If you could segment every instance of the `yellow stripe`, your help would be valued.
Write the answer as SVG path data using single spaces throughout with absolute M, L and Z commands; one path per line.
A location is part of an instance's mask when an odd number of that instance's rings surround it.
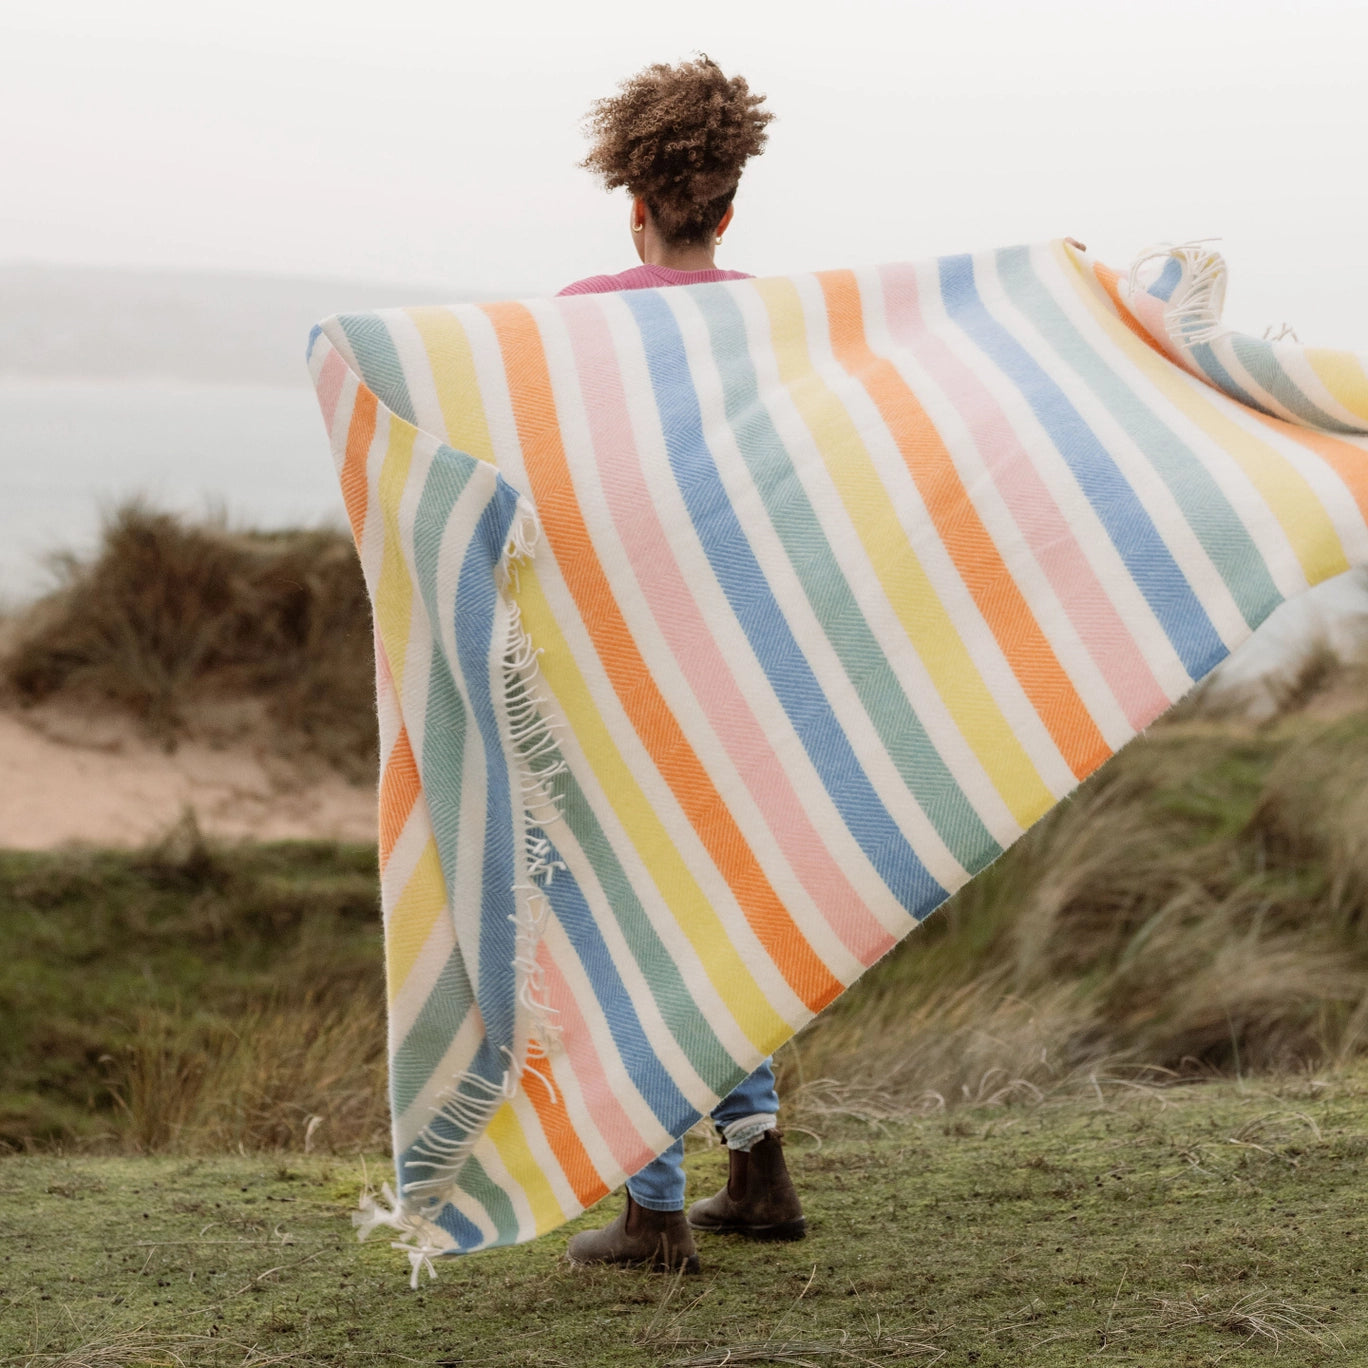
M 488 463 L 494 463 L 495 456 L 484 412 L 472 350 L 465 329 L 450 310 L 438 307 L 415 307 L 406 311 L 423 340 L 446 427 L 446 443 L 454 448 Z
M 379 475 L 377 499 L 383 519 L 384 541 L 379 578 L 374 598 L 376 622 L 393 675 L 397 693 L 402 693 L 413 598 L 413 586 L 402 554 L 398 518 L 399 506 L 408 478 L 416 429 L 402 421 L 390 421 L 387 452 Z
M 1321 382 L 1338 403 L 1357 417 L 1368 422 L 1368 377 L 1360 360 L 1352 353 L 1327 349 L 1307 348 L 1304 353 L 1306 360 Z
M 772 340 L 780 375 L 822 455 L 887 598 L 949 712 L 1017 822 L 1025 829 L 1053 806 L 1055 800 L 987 686 L 910 543 L 859 432 L 846 407 L 813 370 L 808 351 L 800 299 L 793 283 L 786 280 L 759 281 L 756 286 L 769 312 Z
M 566 716 L 602 789 L 652 879 L 699 958 L 712 984 L 753 1046 L 766 1054 L 793 1030 L 772 1007 L 730 939 L 725 928 L 621 756 L 560 631 L 533 567 L 523 566 L 515 592 L 525 628 L 542 653 L 540 657 L 540 674 Z
M 385 926 L 385 950 L 387 987 L 390 1003 L 394 1001 L 426 944 L 438 917 L 442 915 L 447 905 L 446 887 L 435 841 L 430 836 L 400 895 L 387 916 Z
M 1278 520 L 1310 585 L 1349 569 L 1349 563 L 1329 514 L 1308 483 L 1290 462 L 1269 445 L 1225 415 L 1207 384 L 1193 384 L 1186 374 L 1145 345 L 1118 318 L 1099 281 L 1058 241 L 1051 246 L 1067 280 L 1117 345 L 1179 411 L 1231 456 Z
M 541 1234 L 560 1225 L 572 1214 L 563 1210 L 531 1149 L 511 1103 L 504 1103 L 494 1115 L 487 1128 L 486 1135 L 494 1146 L 507 1172 L 523 1191 L 532 1210 L 536 1234 Z

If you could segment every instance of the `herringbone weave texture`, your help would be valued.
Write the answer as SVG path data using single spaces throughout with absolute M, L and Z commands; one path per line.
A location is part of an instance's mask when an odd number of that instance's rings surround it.
M 1368 377 L 1355 357 L 1229 334 L 1219 327 L 1222 264 L 1196 248 L 1155 256 L 1127 283 L 1065 243 L 885 268 L 494 305 L 422 308 L 333 318 L 315 334 L 310 358 L 375 611 L 382 754 L 380 818 L 398 1187 L 392 1210 L 372 1201 L 366 1223 L 395 1226 L 418 1271 L 430 1254 L 523 1240 L 571 1218 L 641 1166 L 1092 771 L 1218 664 L 1283 599 L 1368 559 Z

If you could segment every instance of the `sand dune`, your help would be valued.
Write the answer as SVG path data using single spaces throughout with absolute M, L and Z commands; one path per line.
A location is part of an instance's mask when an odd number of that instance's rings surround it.
M 115 715 L 95 716 L 46 707 L 0 710 L 0 848 L 47 849 L 73 843 L 103 846 L 137 846 L 159 836 L 191 809 L 205 833 L 228 839 L 282 840 L 312 838 L 369 841 L 375 839 L 375 794 L 373 786 L 351 784 L 321 764 L 286 760 L 272 753 L 267 744 L 250 739 L 228 747 L 199 740 L 184 741 L 170 753 L 142 734 L 132 721 Z

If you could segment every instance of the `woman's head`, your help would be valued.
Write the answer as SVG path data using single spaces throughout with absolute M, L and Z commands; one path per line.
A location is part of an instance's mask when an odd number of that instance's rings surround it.
M 673 67 L 655 63 L 623 82 L 617 95 L 595 102 L 586 125 L 593 144 L 582 165 L 601 177 L 608 189 L 625 187 L 648 207 L 657 232 L 671 245 L 686 246 L 710 240 L 729 208 L 745 161 L 763 151 L 772 114 L 760 108 L 765 97 L 753 94 L 742 76 L 727 78 L 716 64 L 704 56 Z

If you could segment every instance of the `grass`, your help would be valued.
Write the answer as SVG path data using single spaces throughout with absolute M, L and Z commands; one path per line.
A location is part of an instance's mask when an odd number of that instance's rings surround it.
M 365 587 L 349 535 L 334 530 L 234 531 L 215 521 L 197 523 L 135 504 L 119 508 L 107 520 L 94 558 L 56 557 L 60 586 L 12 623 L 2 676 L 12 694 L 25 704 L 59 699 L 70 706 L 122 709 L 169 748 L 186 734 L 240 736 L 246 717 L 269 732 L 277 749 L 318 755 L 352 778 L 370 779 L 377 765 L 371 622 Z
M 437 1280 L 408 1291 L 406 1262 L 381 1241 L 357 1245 L 346 1219 L 364 1175 L 361 1160 L 289 1154 L 188 1159 L 33 1155 L 0 1160 L 0 1364 L 11 1365 L 255 1364 L 602 1365 L 845 1364 L 1231 1365 L 1368 1361 L 1368 1229 L 1360 1178 L 1368 1143 L 1368 1073 L 1350 1070 L 1331 1083 L 1309 1077 L 1256 1086 L 1219 1083 L 1168 1089 L 1108 1087 L 1009 1112 L 984 1107 L 872 1127 L 832 1120 L 820 1138 L 792 1131 L 788 1151 L 809 1212 L 811 1234 L 804 1243 L 763 1247 L 716 1237 L 703 1244 L 704 1273 L 694 1279 L 569 1267 L 561 1258 L 567 1231 L 522 1247 L 440 1264 Z M 694 1192 L 722 1182 L 723 1155 L 700 1148 L 687 1159 Z M 378 1156 L 364 1165 L 373 1180 L 387 1167 Z
M 373 848 L 312 844 L 212 847 L 187 823 L 158 845 L 140 852 L 69 851 L 52 854 L 0 853 L 0 1143 L 19 1148 L 59 1143 L 150 1152 L 170 1149 L 216 1151 L 310 1144 L 381 1145 L 385 1134 L 382 954 Z

